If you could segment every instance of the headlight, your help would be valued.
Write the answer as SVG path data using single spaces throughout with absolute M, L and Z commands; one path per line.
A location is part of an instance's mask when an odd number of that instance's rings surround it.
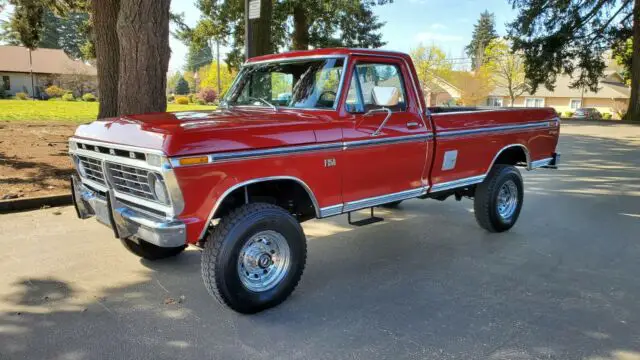
M 146 157 L 147 163 L 150 165 L 160 167 L 162 164 L 162 157 L 158 155 L 154 154 L 147 154 Z
M 77 143 L 73 141 L 70 141 L 68 146 L 69 148 L 69 150 L 73 151 L 77 149 Z
M 78 172 L 82 177 L 86 177 L 86 171 L 84 166 L 82 162 L 76 157 L 74 157 L 75 163 L 76 163 L 76 167 Z
M 148 177 L 151 188 L 157 200 L 165 204 L 170 204 L 169 199 L 164 182 L 160 177 L 160 176 L 154 173 L 149 173 Z

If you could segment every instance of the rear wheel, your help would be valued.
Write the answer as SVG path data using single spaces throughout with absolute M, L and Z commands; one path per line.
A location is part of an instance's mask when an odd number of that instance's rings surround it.
M 306 238 L 298 221 L 281 207 L 264 203 L 253 203 L 241 206 L 222 219 L 208 238 L 202 256 L 202 276 L 208 292 L 225 305 L 241 313 L 255 313 L 280 304 L 292 293 L 301 278 L 306 262 Z
M 184 251 L 187 246 L 173 247 L 170 248 L 160 247 L 142 240 L 135 241 L 129 238 L 120 239 L 125 248 L 134 254 L 145 259 L 150 260 L 157 260 L 175 256 L 179 254 Z
M 495 165 L 483 182 L 477 186 L 475 193 L 474 204 L 474 210 L 477 223 L 486 230 L 492 232 L 501 232 L 506 231 L 515 225 L 520 213 L 523 202 L 523 181 L 520 173 L 516 167 L 509 165 Z

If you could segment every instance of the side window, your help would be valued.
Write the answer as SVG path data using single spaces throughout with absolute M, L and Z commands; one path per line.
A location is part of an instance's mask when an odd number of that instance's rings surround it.
M 376 97 L 383 93 L 388 97 L 390 93 L 397 100 L 397 104 L 393 106 L 386 106 L 393 111 L 402 111 L 406 110 L 406 94 L 401 72 L 399 67 L 394 64 L 368 63 L 358 63 L 353 74 L 346 100 L 347 111 L 354 112 L 367 111 L 385 106 L 377 103 Z

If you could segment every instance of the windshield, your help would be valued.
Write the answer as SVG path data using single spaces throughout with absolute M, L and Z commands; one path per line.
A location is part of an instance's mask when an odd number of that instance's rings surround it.
M 228 106 L 238 106 L 283 107 L 325 109 L 333 109 L 336 105 L 339 86 L 342 78 L 344 59 L 340 58 L 321 59 L 273 62 L 245 66 L 240 73 L 235 84 L 224 100 Z

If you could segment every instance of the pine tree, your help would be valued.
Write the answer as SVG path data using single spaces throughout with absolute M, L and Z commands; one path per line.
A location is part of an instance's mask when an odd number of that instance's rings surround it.
M 181 76 L 178 80 L 175 89 L 175 94 L 180 95 L 185 95 L 189 94 L 190 90 L 188 82 Z
M 483 61 L 482 61 L 485 50 L 491 41 L 499 37 L 495 29 L 495 15 L 485 10 L 481 15 L 476 25 L 475 24 L 471 42 L 465 47 L 466 54 L 472 59 L 472 66 L 475 70 L 482 66 Z
M 212 52 L 210 46 L 206 43 L 201 46 L 194 42 L 190 44 L 188 52 L 186 58 L 185 70 L 193 72 L 197 71 L 201 67 L 208 65 L 213 61 L 213 57 Z

